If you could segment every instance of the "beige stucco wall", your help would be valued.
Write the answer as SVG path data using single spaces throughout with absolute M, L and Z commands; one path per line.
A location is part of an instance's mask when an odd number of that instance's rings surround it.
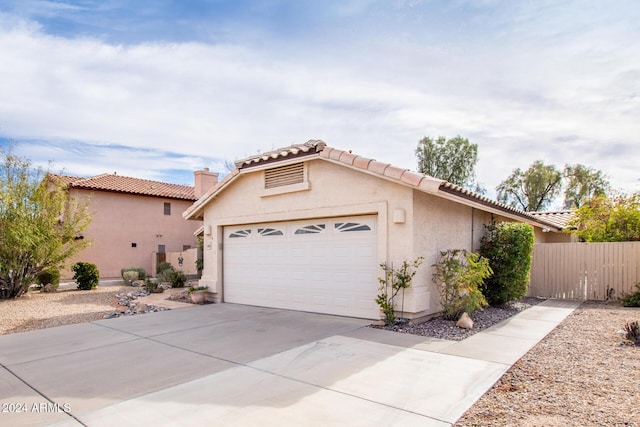
M 190 201 L 109 192 L 80 190 L 74 189 L 69 196 L 76 197 L 89 198 L 89 208 L 92 214 L 92 221 L 87 231 L 82 234 L 91 241 L 91 246 L 68 262 L 69 267 L 78 261 L 90 262 L 96 264 L 102 278 L 120 277 L 120 270 L 124 267 L 144 267 L 148 275 L 154 275 L 151 262 L 152 253 L 158 251 L 158 245 L 165 245 L 166 252 L 183 250 L 184 244 L 195 248 L 197 244 L 194 233 L 201 225 L 201 221 L 185 221 L 181 214 L 191 205 Z M 164 215 L 164 202 L 171 202 L 171 215 Z M 63 277 L 70 278 L 74 273 L 63 272 Z M 132 243 L 136 243 L 136 248 L 132 247 Z
M 218 302 L 224 299 L 221 244 L 224 226 L 311 218 L 374 214 L 378 216 L 378 260 L 398 266 L 405 260 L 411 261 L 422 255 L 425 259 L 404 297 L 404 316 L 411 318 L 423 317 L 440 311 L 438 292 L 432 279 L 433 266 L 440 251 L 451 249 L 464 249 L 477 252 L 486 223 L 512 220 L 502 216 L 419 191 L 349 167 L 322 159 L 307 161 L 308 185 L 299 186 L 305 190 L 266 196 L 263 170 L 257 169 L 250 173 L 248 168 L 203 208 L 205 221 L 204 266 L 201 284 L 209 287 Z M 536 227 L 536 236 L 546 234 Z M 404 214 L 404 222 L 396 221 Z M 371 283 L 376 290 L 379 283 Z

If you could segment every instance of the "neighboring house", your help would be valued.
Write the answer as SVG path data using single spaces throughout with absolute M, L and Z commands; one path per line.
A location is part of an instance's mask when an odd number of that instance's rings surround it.
M 568 229 L 567 225 L 574 215 L 575 211 L 569 210 L 564 210 L 560 211 L 532 212 L 529 213 L 536 218 L 543 221 L 554 225 L 564 231 Z M 546 239 L 542 241 L 537 241 L 537 243 L 566 243 L 577 242 L 578 239 L 575 233 L 550 233 L 546 235 Z
M 188 249 L 197 245 L 194 234 L 202 223 L 183 220 L 182 214 L 205 191 L 216 185 L 218 174 L 204 170 L 195 172 L 195 187 L 140 179 L 110 174 L 104 174 L 87 178 L 51 174 L 52 178 L 62 181 L 67 188 L 71 198 L 88 199 L 92 220 L 88 228 L 80 237 L 91 241 L 91 245 L 69 261 L 69 267 L 79 260 L 96 264 L 102 278 L 118 278 L 123 267 L 143 267 L 149 275 L 155 275 L 154 267 L 154 254 Z M 62 277 L 69 278 L 74 274 L 65 270 Z
M 545 241 L 561 227 L 441 180 L 326 146 L 323 141 L 310 141 L 237 161 L 236 168 L 185 212 L 185 219 L 204 220 L 204 269 L 200 284 L 208 286 L 215 300 L 237 303 L 367 318 L 380 318 L 379 308 L 375 302 L 383 262 L 399 267 L 403 261 L 426 257 L 410 288 L 397 299 L 398 307 L 403 300 L 404 317 L 417 318 L 440 311 L 438 292 L 432 281 L 433 267 L 440 251 L 458 248 L 477 251 L 485 225 L 495 221 L 520 221 L 534 225 L 537 241 Z

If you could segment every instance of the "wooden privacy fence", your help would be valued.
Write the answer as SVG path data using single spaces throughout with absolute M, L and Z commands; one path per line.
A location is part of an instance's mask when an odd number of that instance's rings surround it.
M 530 283 L 528 295 L 551 298 L 587 300 L 603 300 L 620 297 L 624 293 L 634 292 L 636 283 L 640 282 L 640 242 L 616 242 L 614 243 L 555 243 L 535 244 L 534 249 Z

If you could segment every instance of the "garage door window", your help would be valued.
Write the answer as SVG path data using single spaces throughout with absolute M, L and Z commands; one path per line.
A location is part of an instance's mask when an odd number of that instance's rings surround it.
M 258 228 L 258 234 L 261 236 L 282 236 L 285 234 L 280 230 L 272 228 Z
M 251 230 L 249 229 L 243 229 L 245 230 L 240 230 L 233 232 L 229 235 L 229 238 L 240 238 L 247 237 L 251 234 Z
M 335 225 L 335 229 L 340 232 L 352 232 L 367 231 L 371 231 L 371 229 L 368 225 L 359 223 L 346 222 L 348 223 L 336 223 Z
M 317 234 L 321 233 L 325 231 L 326 225 L 324 224 L 316 224 L 314 225 L 310 225 L 306 226 L 296 229 L 295 233 L 296 235 L 309 234 Z

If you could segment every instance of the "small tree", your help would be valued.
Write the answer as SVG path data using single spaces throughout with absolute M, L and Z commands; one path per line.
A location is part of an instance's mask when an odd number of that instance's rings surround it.
M 506 222 L 495 225 L 486 226 L 486 232 L 481 241 L 480 255 L 488 259 L 493 275 L 487 279 L 480 288 L 488 303 L 493 306 L 503 304 L 509 301 L 516 300 L 526 295 L 531 266 L 534 241 L 534 234 L 533 227 L 528 224 Z
M 574 216 L 568 224 L 568 232 L 577 232 L 578 237 L 582 240 L 588 242 L 602 242 L 635 241 L 640 240 L 640 192 L 628 196 L 622 195 L 611 197 L 604 195 L 592 199 L 575 211 Z
M 488 260 L 475 253 L 470 253 L 462 249 L 456 249 L 441 252 L 438 262 L 432 266 L 435 268 L 434 280 L 437 284 L 445 318 L 450 319 L 456 318 L 464 312 L 469 314 L 488 305 L 486 300 L 479 288 L 485 279 L 492 275 Z
M 386 275 L 382 278 L 378 278 L 380 284 L 379 293 L 376 299 L 376 303 L 380 306 L 385 316 L 385 324 L 388 325 L 395 323 L 396 319 L 395 313 L 396 307 L 394 299 L 400 291 L 409 288 L 412 280 L 416 273 L 416 271 L 423 261 L 424 257 L 420 257 L 412 262 L 403 261 L 402 266 L 398 269 L 394 269 L 393 265 L 388 265 L 385 263 L 380 264 Z
M 34 281 L 38 274 L 43 270 L 63 268 L 65 261 L 87 246 L 88 242 L 78 237 L 86 228 L 91 220 L 85 202 L 70 199 L 65 186 L 41 169 L 33 169 L 30 162 L 0 149 L 0 298 L 13 298 L 22 295 Z

